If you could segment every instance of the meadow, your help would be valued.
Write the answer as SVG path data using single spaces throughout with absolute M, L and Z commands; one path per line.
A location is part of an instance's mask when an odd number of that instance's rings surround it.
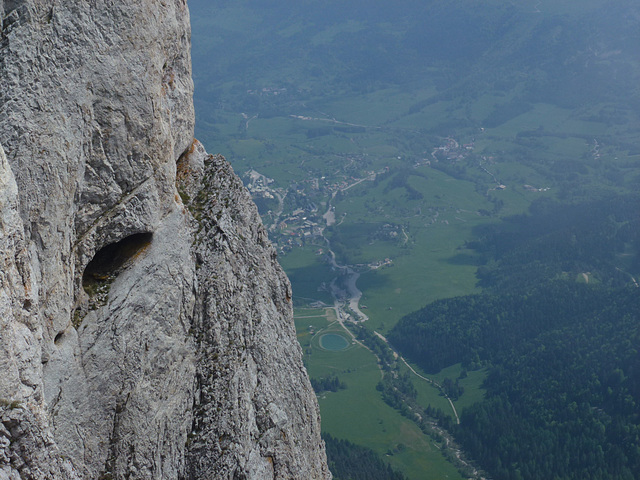
M 346 389 L 319 395 L 324 431 L 374 449 L 409 478 L 461 478 L 428 437 L 415 424 L 384 403 L 376 387 L 381 374 L 374 355 L 357 344 L 338 352 L 321 349 L 317 334 L 340 331 L 330 310 L 308 308 L 317 302 L 334 305 L 326 287 L 336 276 L 324 253 L 330 245 L 338 263 L 359 271 L 360 307 L 369 318 L 365 326 L 384 335 L 404 316 L 435 300 L 480 292 L 475 271 L 487 260 L 469 247 L 481 226 L 526 213 L 532 203 L 544 197 L 569 202 L 637 190 L 640 185 L 640 120 L 638 114 L 638 61 L 629 56 L 638 36 L 631 26 L 618 26 L 619 12 L 598 0 L 563 6 L 547 1 L 506 6 L 503 2 L 486 2 L 483 8 L 468 0 L 446 8 L 438 2 L 402 4 L 416 13 L 414 20 L 400 14 L 395 5 L 381 3 L 378 10 L 340 2 L 283 2 L 276 7 L 257 2 L 207 2 L 195 0 L 191 2 L 194 43 L 193 52 L 196 89 L 196 135 L 211 153 L 223 153 L 240 175 L 252 169 L 274 180 L 272 187 L 285 194 L 285 214 L 298 209 L 324 228 L 323 236 L 286 236 L 273 228 L 271 236 L 279 247 L 294 238 L 293 248 L 280 248 L 279 259 L 292 282 L 296 325 L 310 377 L 319 378 L 334 373 L 348 385 Z M 466 391 L 455 403 L 459 412 L 482 399 L 485 370 L 477 370 L 458 380 Z M 449 404 L 437 389 L 414 377 L 419 403 L 450 412 Z M 615 28 L 617 33 L 605 56 L 594 54 L 595 37 Z M 461 377 L 462 367 L 456 363 L 433 377 L 437 382 Z M 335 208 L 336 225 L 328 227 L 318 218 L 330 205 Z M 451 31 L 457 31 L 456 41 L 440 42 Z M 274 214 L 262 216 L 270 227 Z
M 326 128 L 325 122 L 301 121 L 285 117 L 253 120 L 240 139 L 226 137 L 214 150 L 228 151 L 238 172 L 252 168 L 272 178 L 283 186 L 309 178 L 363 178 L 366 172 L 388 169 L 389 173 L 377 176 L 377 181 L 366 181 L 334 197 L 335 214 L 341 223 L 326 234 L 343 264 L 356 265 L 361 273 L 357 286 L 363 293 L 360 304 L 369 319 L 366 326 L 385 335 L 401 317 L 437 299 L 480 292 L 474 272 L 483 260 L 465 244 L 474 240 L 474 229 L 508 215 L 523 214 L 534 200 L 572 190 L 577 197 L 590 188 L 618 190 L 621 186 L 592 173 L 602 171 L 604 160 L 592 158 L 593 142 L 571 135 L 593 125 L 568 122 L 566 112 L 543 104 L 501 125 L 478 133 L 476 129 L 450 132 L 460 143 L 474 139 L 474 150 L 461 159 L 435 166 L 431 152 L 446 142 L 446 137 L 416 134 L 409 126 L 419 120 L 403 117 L 390 124 L 389 119 L 403 109 L 388 110 L 385 103 L 371 103 L 370 95 L 355 99 L 350 98 L 341 109 L 338 101 L 321 108 L 345 123 L 372 121 L 384 126 L 346 134 L 332 126 L 321 135 L 309 137 L 303 129 Z M 308 320 L 295 320 L 305 352 L 305 363 L 311 377 L 322 377 L 334 373 L 347 384 L 346 390 L 319 395 L 323 431 L 375 450 L 410 479 L 462 478 L 433 442 L 415 424 L 384 403 L 375 387 L 380 380 L 380 371 L 373 354 L 358 345 L 341 352 L 323 351 L 316 342 L 305 343 Z M 280 255 L 280 261 L 292 282 L 297 317 L 303 314 L 301 309 L 317 301 L 332 305 L 331 295 L 320 287 L 337 276 L 316 249 L 327 246 L 318 241 Z M 458 413 L 482 398 L 483 372 L 470 372 L 466 379 L 459 381 L 466 391 L 455 403 Z M 420 405 L 430 405 L 451 415 L 447 400 L 432 386 L 414 377 Z M 543 128 L 557 133 L 553 136 L 536 138 L 537 143 L 522 145 L 516 134 L 526 127 L 537 128 L 544 121 Z M 442 109 L 450 108 L 455 101 L 438 103 L 420 113 L 426 118 L 438 118 Z M 477 117 L 488 116 L 493 108 L 484 98 L 473 107 Z M 493 157 L 486 167 L 506 188 L 499 191 L 493 178 L 478 166 L 478 158 Z M 459 364 L 436 375 L 436 382 L 460 376 Z M 588 157 L 577 172 L 561 166 L 565 160 Z M 325 207 L 330 199 L 326 193 L 310 192 L 308 197 Z M 398 231 L 394 238 L 384 237 L 383 226 L 391 223 Z M 374 269 L 366 265 L 389 258 L 392 264 Z M 634 158 L 621 156 L 613 165 L 633 164 Z M 324 317 L 315 317 L 316 329 L 329 327 Z M 410 102 L 400 92 L 397 99 L 408 109 Z M 610 146 L 608 156 L 620 155 L 620 151 Z M 216 144 L 204 136 L 205 145 Z M 426 159 L 434 163 L 416 165 Z M 524 184 L 542 191 L 530 191 Z
M 382 377 L 382 373 L 374 355 L 364 347 L 354 344 L 341 352 L 323 350 L 318 343 L 321 334 L 338 333 L 348 337 L 336 322 L 332 309 L 297 309 L 295 321 L 298 337 L 305 352 L 305 363 L 312 379 L 335 375 L 346 384 L 346 388 L 337 392 L 322 392 L 318 398 L 322 414 L 322 429 L 334 436 L 347 439 L 357 444 L 366 445 L 378 453 L 395 468 L 403 472 L 408 478 L 435 479 L 462 479 L 459 473 L 443 456 L 439 448 L 431 438 L 423 433 L 417 425 L 384 403 L 375 387 Z M 421 401 L 449 409 L 448 404 L 435 388 L 427 387 L 429 391 L 421 387 Z

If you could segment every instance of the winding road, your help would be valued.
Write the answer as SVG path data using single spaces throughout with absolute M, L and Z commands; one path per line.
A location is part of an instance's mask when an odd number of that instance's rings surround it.
M 396 352 L 388 341 L 383 335 L 376 331 L 372 332 L 385 342 L 392 351 L 396 359 L 400 359 L 406 366 L 411 372 L 421 379 L 428 382 L 442 392 L 442 393 L 449 403 L 456 419 L 456 423 L 460 425 L 460 422 L 458 414 L 454 404 L 450 397 L 445 393 L 441 385 L 433 380 L 418 373 L 401 355 Z
M 329 239 L 325 237 L 323 231 L 322 235 L 327 245 L 330 259 L 330 263 L 333 269 L 340 272 L 340 276 L 345 277 L 343 280 L 344 289 L 337 286 L 338 277 L 334 278 L 330 285 L 330 292 L 334 300 L 334 307 L 336 314 L 337 320 L 340 324 L 349 334 L 354 342 L 370 350 L 361 342 L 357 340 L 355 336 L 346 326 L 344 322 L 350 319 L 355 323 L 360 323 L 368 320 L 368 316 L 363 313 L 359 307 L 359 302 L 362 296 L 362 292 L 358 289 L 356 284 L 360 274 L 354 270 L 349 266 L 340 265 L 336 262 L 335 255 L 331 248 Z M 384 341 L 393 354 L 396 359 L 400 359 L 409 369 L 412 373 L 423 380 L 428 382 L 440 390 L 448 401 L 458 424 L 460 423 L 459 416 L 452 400 L 444 391 L 441 385 L 434 381 L 420 374 L 399 354 L 395 350 L 384 336 L 378 332 L 374 331 L 373 333 Z M 329 202 L 327 212 L 323 215 L 329 227 L 336 220 L 331 202 L 336 194 L 333 194 Z M 357 318 L 353 318 L 354 314 Z M 406 235 L 403 228 L 403 233 Z

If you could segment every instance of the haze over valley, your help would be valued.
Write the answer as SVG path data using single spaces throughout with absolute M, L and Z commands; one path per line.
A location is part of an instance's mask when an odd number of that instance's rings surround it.
M 331 1 L 190 0 L 195 90 L 196 136 L 210 151 L 225 155 L 250 192 L 292 284 L 297 334 L 320 406 L 331 470 L 336 478 L 347 478 L 366 463 L 376 469 L 368 478 L 619 479 L 640 477 L 640 381 L 638 307 L 640 272 L 640 6 L 631 1 L 574 1 Z

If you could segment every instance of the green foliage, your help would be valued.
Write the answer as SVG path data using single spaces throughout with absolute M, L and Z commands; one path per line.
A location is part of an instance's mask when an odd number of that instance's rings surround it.
M 640 343 L 640 298 L 635 277 L 620 267 L 633 270 L 638 254 L 638 197 L 615 197 L 583 204 L 563 205 L 552 202 L 533 203 L 530 215 L 506 219 L 504 223 L 483 229 L 484 236 L 474 246 L 486 256 L 487 271 L 478 270 L 488 293 L 436 301 L 402 319 L 387 337 L 396 347 L 427 371 L 435 371 L 459 361 L 470 371 L 487 364 L 489 373 L 485 382 L 486 398 L 464 409 L 460 425 L 448 427 L 462 445 L 496 480 L 522 478 L 532 479 L 637 478 L 640 474 L 640 367 L 637 347 Z M 444 379 L 443 388 L 455 394 L 456 381 Z
M 430 317 L 403 321 L 390 337 L 425 368 L 434 370 L 461 361 L 477 383 L 459 398 L 466 406 L 481 398 L 480 378 L 523 354 L 533 341 L 551 332 L 577 328 L 606 302 L 610 291 L 634 282 L 640 272 L 637 200 L 619 194 L 639 191 L 640 64 L 634 53 L 640 40 L 636 22 L 638 4 L 601 0 L 542 2 L 403 0 L 398 2 L 317 0 L 293 2 L 191 0 L 197 134 L 210 151 L 222 151 L 240 172 L 252 168 L 274 179 L 284 196 L 282 219 L 297 208 L 318 225 L 330 198 L 337 222 L 325 231 L 339 264 L 357 264 L 370 329 L 385 333 L 404 315 L 433 300 L 476 293 L 475 271 L 487 295 L 446 300 L 428 307 Z M 399 429 L 409 430 L 406 420 L 384 405 L 374 387 L 380 379 L 373 355 L 358 346 L 336 354 L 315 349 L 309 332 L 302 335 L 310 371 L 317 378 L 326 378 L 334 368 L 350 383 L 348 389 L 320 396 L 324 425 L 333 433 L 394 454 L 391 460 L 415 477 L 445 478 L 445 468 L 436 462 L 424 468 L 430 445 L 419 437 L 398 441 Z M 325 287 L 336 275 L 315 251 L 326 243 L 273 229 L 269 232 L 284 250 L 280 258 L 292 278 L 295 306 L 332 301 Z M 498 447 L 487 440 L 487 456 L 471 448 L 488 465 L 511 478 L 526 478 L 536 467 L 504 452 L 517 443 L 517 428 L 527 429 L 527 423 L 518 422 Z M 276 219 L 277 204 L 257 199 L 266 224 Z M 447 389 L 452 396 L 466 380 L 448 372 Z M 360 336 L 379 355 L 385 355 L 382 345 L 365 332 Z M 358 372 L 345 373 L 356 357 L 370 362 Z M 612 369 L 612 376 L 625 382 L 630 376 L 622 364 Z M 625 460 L 614 447 L 602 453 L 618 461 Z M 460 147 L 449 151 L 437 149 L 448 143 L 453 136 Z M 495 388 L 480 405 L 490 405 L 499 393 Z M 386 258 L 393 260 L 380 269 L 368 265 Z M 533 412 L 548 412 L 533 401 L 528 405 Z M 543 434 L 525 437 L 547 445 Z M 605 478 L 597 468 L 584 478 Z M 373 172 L 376 177 L 345 189 Z M 384 426 L 371 424 L 370 419 L 384 418 Z M 405 452 L 394 451 L 399 442 L 408 446 Z M 418 385 L 418 399 L 422 399 L 423 385 Z M 385 224 L 398 234 L 391 238 Z M 503 377 L 518 383 L 517 375 Z M 530 423 L 543 424 L 537 415 Z M 554 197 L 562 203 L 541 200 Z
M 420 355 L 435 349 L 442 354 L 452 345 L 461 345 L 447 361 L 457 361 L 468 355 L 466 347 L 482 362 L 491 361 L 490 373 L 484 386 L 487 390 L 486 400 L 465 409 L 460 426 L 452 430 L 459 441 L 496 479 L 511 479 L 518 469 L 525 478 L 589 478 L 588 472 L 601 471 L 597 478 L 636 478 L 640 472 L 640 432 L 636 429 L 640 418 L 640 365 L 636 349 L 640 341 L 640 300 L 635 289 L 609 289 L 578 284 L 558 282 L 522 297 L 520 302 L 512 295 L 455 299 L 438 309 L 440 315 L 434 324 L 425 317 L 425 331 L 431 326 L 435 332 L 433 338 L 417 337 L 422 348 L 410 354 L 417 362 Z M 592 455 L 595 448 L 601 454 Z
M 582 284 L 572 282 L 556 281 L 525 294 L 515 293 L 474 295 L 436 301 L 422 309 L 401 319 L 388 336 L 390 342 L 428 372 L 435 373 L 449 365 L 460 362 L 467 368 L 476 369 L 486 362 L 494 361 L 498 354 L 516 348 L 529 339 L 553 327 L 578 322 L 605 301 L 606 293 L 601 290 Z
M 390 365 L 395 361 L 392 352 L 385 342 L 365 327 L 360 325 L 361 326 L 354 326 L 354 330 L 356 330 L 358 339 L 362 341 L 380 360 L 384 368 L 386 366 Z
M 640 237 L 640 220 L 637 213 L 640 208 L 640 198 L 635 195 L 623 196 L 615 195 L 575 204 L 564 204 L 546 200 L 539 200 L 531 205 L 529 214 L 505 218 L 502 223 L 478 227 L 475 232 L 480 239 L 467 244 L 483 254 L 487 264 L 477 269 L 481 286 L 496 292 L 504 292 L 524 289 L 563 275 L 574 277 L 583 272 L 589 272 L 591 277 L 612 286 L 621 286 L 629 283 L 630 275 L 623 270 L 628 267 L 636 274 L 640 253 L 627 251 L 630 246 L 637 244 Z M 630 258 L 625 264 L 622 260 L 625 256 Z
M 342 381 L 334 374 L 321 378 L 310 378 L 311 384 L 314 390 L 317 394 L 328 391 L 333 392 L 347 388 L 346 383 Z
M 405 412 L 406 406 L 406 400 L 415 400 L 417 396 L 417 391 L 411 380 L 409 372 L 407 372 L 403 375 L 394 374 L 387 374 L 378 384 L 376 388 L 382 395 L 384 401 L 392 407 L 400 411 L 408 417 L 408 412 Z
M 527 344 L 497 361 L 486 383 L 488 400 L 471 407 L 464 412 L 461 425 L 454 431 L 460 442 L 498 479 L 511 479 L 518 469 L 524 478 L 541 479 L 557 477 L 567 479 L 600 478 L 604 479 L 637 478 L 640 473 L 640 432 L 638 425 L 640 418 L 640 365 L 635 347 L 640 341 L 639 319 L 640 303 L 636 292 L 612 292 L 600 308 L 575 325 L 553 329 L 531 340 Z
M 382 460 L 373 450 L 357 445 L 347 440 L 335 438 L 329 434 L 323 433 L 322 437 L 325 442 L 329 466 L 335 480 L 368 480 L 372 479 L 381 480 L 404 480 L 406 477 L 399 472 L 392 469 L 390 465 Z
M 343 329 L 336 323 L 333 309 L 296 309 L 295 319 L 297 332 L 305 354 L 305 364 L 311 378 L 326 378 L 335 375 L 349 387 L 335 392 L 325 392 L 318 395 L 322 418 L 323 431 L 358 444 L 367 446 L 383 457 L 389 451 L 394 454 L 386 459 L 396 470 L 400 470 L 408 479 L 462 479 L 453 466 L 432 443 L 432 438 L 411 418 L 403 416 L 397 411 L 385 404 L 376 386 L 381 377 L 380 367 L 371 351 L 357 344 L 340 351 L 330 351 L 322 349 L 319 344 L 320 337 L 327 333 L 344 333 Z M 419 397 L 425 401 L 425 405 L 432 401 L 442 408 L 449 408 L 436 388 L 420 385 Z M 401 443 L 407 447 L 403 452 L 396 451 L 396 446 Z M 424 396 L 424 390 L 432 390 L 430 396 Z M 441 411 L 443 418 L 448 416 Z
M 514 99 L 504 104 L 497 105 L 491 113 L 484 120 L 483 125 L 492 128 L 497 127 L 518 116 L 526 113 L 532 110 L 533 106 L 531 103 L 517 99 Z
M 464 393 L 464 387 L 460 385 L 459 381 L 458 379 L 454 380 L 450 379 L 451 378 L 446 377 L 443 382 L 442 387 L 444 392 L 446 396 L 450 398 L 454 401 L 458 400 Z

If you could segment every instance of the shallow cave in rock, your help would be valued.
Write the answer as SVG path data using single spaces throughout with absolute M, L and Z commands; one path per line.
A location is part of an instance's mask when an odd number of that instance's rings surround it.
M 117 275 L 124 269 L 151 244 L 153 234 L 149 232 L 144 232 L 131 235 L 115 243 L 110 244 L 97 251 L 93 258 L 86 267 L 83 276 L 82 284 L 85 291 L 91 296 L 99 293 L 114 280 Z

